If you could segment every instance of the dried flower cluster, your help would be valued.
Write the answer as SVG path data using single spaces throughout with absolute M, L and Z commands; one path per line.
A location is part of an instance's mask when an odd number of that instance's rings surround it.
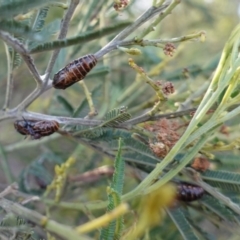
M 116 11 L 120 11 L 127 7 L 129 3 L 129 0 L 116 0 L 113 6 L 113 7 Z
M 195 169 L 195 170 L 204 172 L 205 171 L 208 169 L 209 169 L 210 165 L 210 163 L 208 159 L 204 157 L 196 157 L 193 162 L 191 166 L 193 166 L 191 167 Z
M 172 82 L 168 82 L 162 83 L 162 81 L 158 80 L 156 82 L 157 85 L 162 87 L 162 90 L 165 95 L 169 95 L 174 93 L 175 92 L 175 88 L 173 83 Z
M 166 43 L 164 49 L 163 50 L 165 55 L 170 56 L 172 57 L 175 51 L 176 47 L 171 43 Z
M 154 153 L 157 156 L 161 158 L 165 157 L 167 154 L 180 138 L 180 134 L 176 131 L 179 127 L 179 123 L 176 121 L 172 121 L 164 118 L 152 124 L 144 125 L 147 130 L 155 133 L 157 141 L 153 143 L 151 142 L 150 141 L 149 145 L 151 149 Z
M 173 83 L 169 82 L 165 82 L 162 87 L 162 90 L 165 95 L 173 94 L 175 91 L 175 89 Z

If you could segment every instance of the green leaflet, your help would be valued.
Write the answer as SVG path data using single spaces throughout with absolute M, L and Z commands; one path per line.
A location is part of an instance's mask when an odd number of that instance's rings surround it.
M 208 195 L 205 195 L 200 201 L 202 205 L 206 207 L 206 208 L 212 212 L 212 214 L 216 214 L 219 218 L 226 221 L 226 220 L 234 222 L 236 222 L 235 216 L 234 213 L 215 198 L 212 197 Z
M 45 6 L 47 7 L 44 7 L 39 10 L 38 11 L 35 21 L 32 28 L 33 31 L 38 32 L 42 30 L 45 23 L 45 20 L 47 16 L 49 9 L 49 7 Z
M 123 139 L 128 138 L 132 135 L 129 132 L 124 130 L 111 128 L 96 128 L 96 129 L 93 130 L 94 133 L 97 129 L 101 130 L 101 134 L 96 137 L 92 138 L 92 140 L 96 141 L 100 141 L 111 142 L 117 139 L 121 138 Z
M 16 0 L 14 1 L 1 1 L 0 4 L 0 19 L 10 18 L 16 16 L 16 15 L 25 13 L 34 8 L 35 8 L 46 5 L 52 2 L 55 2 L 55 0 L 33 0 L 35 1 L 29 0 Z
M 122 141 L 123 140 L 119 139 L 119 146 L 117 154 L 115 159 L 114 166 L 115 169 L 112 181 L 111 186 L 108 190 L 108 204 L 107 211 L 111 211 L 121 203 L 121 198 L 124 180 L 124 175 L 125 163 L 121 155 L 122 147 Z M 114 239 L 116 240 L 120 238 L 123 227 L 123 217 L 121 217 L 111 222 L 107 227 L 102 229 L 101 232 L 100 239 L 103 240 L 110 240 Z
M 160 160 L 160 159 L 154 156 L 154 155 L 148 146 L 139 141 L 138 141 L 133 138 L 128 138 L 124 140 L 124 143 L 127 148 L 141 153 L 143 154 L 154 158 L 158 161 Z
M 124 154 L 123 153 L 123 158 L 127 161 L 134 163 L 138 163 L 142 164 L 146 166 L 150 166 L 154 167 L 159 161 L 154 157 L 145 155 L 141 153 L 135 152 L 128 152 Z
M 119 137 L 126 138 L 132 136 L 129 132 L 122 130 L 110 128 L 123 122 L 128 120 L 132 117 L 129 113 L 125 112 L 125 108 L 117 108 L 119 109 L 114 109 L 109 112 L 105 115 L 105 120 L 103 123 L 96 127 L 85 129 L 76 133 L 75 132 L 75 136 L 79 136 L 92 139 L 92 140 L 99 141 L 111 141 L 114 139 L 118 139 Z
M 175 224 L 182 236 L 184 240 L 197 240 L 199 239 L 196 235 L 194 231 L 194 230 L 191 225 L 186 218 L 184 214 L 180 208 L 178 208 L 171 210 L 167 210 L 168 213 L 170 217 Z
M 120 108 L 116 108 L 112 110 L 107 113 L 106 113 L 105 117 L 105 121 L 101 124 L 101 126 L 110 127 L 114 127 L 114 126 L 124 122 L 130 119 L 131 117 L 131 115 L 130 114 L 126 112 L 125 108 L 121 107 Z
M 28 48 L 33 48 L 40 44 L 44 44 L 44 43 L 52 38 L 52 36 L 58 32 L 60 28 L 61 20 L 59 19 L 55 19 L 54 21 L 50 22 L 50 23 L 45 25 L 35 33 L 36 39 L 33 41 L 29 42 Z M 44 23 L 42 19 L 42 24 Z
M 20 36 L 27 36 L 31 37 L 31 29 L 28 24 L 27 24 L 24 22 L 17 21 L 13 19 L 9 20 L 7 19 L 3 19 L 1 20 L 0 21 L 0 30 L 6 31 L 12 34 L 14 34 Z
M 92 40 L 99 39 L 105 36 L 120 30 L 130 24 L 130 22 L 123 22 L 116 25 L 112 26 L 100 29 L 101 30 L 96 30 L 88 31 L 73 37 L 64 39 L 62 40 L 57 40 L 49 42 L 42 43 L 37 45 L 33 45 L 29 48 L 31 53 L 35 53 L 44 51 L 48 51 L 60 48 L 68 47 L 74 45 L 80 45 L 81 47 L 81 44 L 87 43 Z
M 123 144 L 121 139 L 119 139 L 119 145 L 117 154 L 115 160 L 114 165 L 115 171 L 114 173 L 112 182 L 111 187 L 115 191 L 119 194 L 120 194 L 121 196 L 123 187 L 124 179 L 124 173 L 125 163 L 123 159 L 122 158 L 122 148 Z
M 216 240 L 216 239 L 213 235 L 206 232 L 204 230 L 201 226 L 198 225 L 198 222 L 191 221 L 193 220 L 189 218 L 188 217 L 188 221 L 191 222 L 191 226 L 202 236 L 202 239 L 207 240 Z
M 55 165 L 60 164 L 64 161 L 58 156 L 54 154 L 50 153 L 46 153 L 41 155 L 31 162 L 28 166 L 24 168 L 19 177 L 18 183 L 19 185 L 19 189 L 23 192 L 29 193 L 32 194 L 41 195 L 45 189 L 48 184 L 50 184 L 53 178 L 53 170 Z
M 58 101 L 64 108 L 68 113 L 68 114 L 72 115 L 74 111 L 74 109 L 70 102 L 64 97 L 60 95 L 58 95 L 57 98 Z
M 202 179 L 214 187 L 218 187 L 218 188 L 240 192 L 240 174 L 231 172 L 223 171 L 218 171 L 208 170 L 202 174 Z
M 22 59 L 19 53 L 14 50 L 10 47 L 8 49 L 11 59 L 12 72 L 14 69 L 19 67 L 21 63 Z M 18 39 L 21 41 L 23 41 L 23 39 Z

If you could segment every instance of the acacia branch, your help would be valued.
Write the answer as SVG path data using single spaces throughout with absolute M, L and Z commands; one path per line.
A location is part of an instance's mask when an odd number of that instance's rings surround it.
M 58 38 L 59 40 L 64 38 L 66 37 L 69 25 L 69 23 L 77 6 L 78 5 L 80 0 L 71 0 L 70 3 L 69 7 L 62 22 L 61 29 Z M 44 86 L 48 86 L 47 85 L 49 79 L 49 76 L 51 72 L 56 61 L 58 55 L 61 49 L 56 49 L 53 53 L 48 64 L 47 68 L 45 72 Z M 44 88 L 43 89 L 44 91 Z
M 38 86 L 41 87 L 43 82 L 34 63 L 32 59 L 24 45 L 17 39 L 13 37 L 9 34 L 5 32 L 1 31 L 0 32 L 0 38 L 4 41 L 10 46 L 17 52 L 19 53 L 25 62 L 30 72 L 33 76 Z
M 153 6 L 151 7 L 146 11 L 132 24 L 126 28 L 121 32 L 114 38 L 105 46 L 95 54 L 96 58 L 98 59 L 100 58 L 117 47 L 121 41 L 131 34 L 138 28 L 143 24 L 149 20 L 157 14 L 162 14 L 160 13 L 170 5 L 171 1 L 167 0 L 165 4 L 159 7 L 155 7 Z
M 6 199 L 2 198 L 0 198 L 0 205 L 5 211 L 13 213 L 29 220 L 44 228 L 48 231 L 52 232 L 66 239 L 73 240 L 83 239 L 84 240 L 89 240 L 91 239 L 83 235 L 78 234 L 74 229 L 65 225 L 58 223 L 55 221 L 49 219 L 45 216 L 42 215 L 37 212 L 24 207 L 17 203 L 15 203 Z

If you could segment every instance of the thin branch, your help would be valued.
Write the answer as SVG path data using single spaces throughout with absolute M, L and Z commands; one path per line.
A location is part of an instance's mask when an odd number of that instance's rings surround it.
M 85 172 L 81 174 L 75 175 L 69 175 L 68 177 L 68 181 L 71 182 L 81 182 L 85 184 L 85 183 L 89 183 L 98 181 L 100 179 L 104 176 L 112 176 L 114 172 L 114 168 L 111 166 L 102 166 L 97 168 L 96 168 L 90 171 Z
M 64 38 L 66 37 L 69 25 L 69 23 L 77 6 L 78 5 L 80 0 L 71 0 L 70 3 L 69 7 L 62 22 L 61 29 L 58 38 L 59 40 Z M 46 75 L 45 75 L 43 91 L 44 91 L 46 86 L 48 85 L 49 77 L 50 75 L 56 60 L 61 49 L 56 49 L 53 53 L 51 57 L 45 72 Z
M 168 39 L 150 39 L 152 40 L 138 39 L 134 38 L 130 40 L 122 41 L 118 43 L 118 46 L 125 46 L 138 45 L 143 47 L 148 46 L 162 47 L 162 44 L 169 43 L 178 43 L 194 39 L 199 39 L 204 33 L 205 35 L 204 31 L 200 31 L 200 32 L 192 34 L 182 36 Z
M 28 68 L 30 72 L 33 76 L 37 84 L 37 85 L 41 86 L 42 84 L 42 80 L 34 63 L 33 60 L 29 54 L 27 50 L 23 44 L 17 39 L 11 36 L 7 33 L 2 31 L 0 31 L 0 38 L 3 40 L 16 51 L 20 54 L 23 59 L 28 67 Z
M 38 84 L 35 90 L 26 98 L 14 109 L 20 111 L 21 111 L 25 109 L 38 97 L 44 92 L 51 88 L 53 83 L 49 82 L 49 76 L 55 63 L 57 57 L 59 53 L 60 49 L 58 49 L 54 51 L 50 60 L 48 66 L 46 70 L 46 74 L 44 76 L 44 84 L 42 84 L 42 79 L 41 81 L 41 85 Z M 59 38 L 64 38 L 66 35 L 69 23 L 70 20 L 75 9 L 79 2 L 79 0 L 72 0 L 66 14 L 64 19 L 62 23 L 61 32 L 60 30 Z
M 8 195 L 17 191 L 18 190 L 18 186 L 16 182 L 13 183 L 5 188 L 0 194 L 0 198 L 2 198 Z
M 41 94 L 41 87 L 38 85 L 34 90 L 34 91 L 29 94 L 22 102 L 13 109 L 13 111 L 18 112 L 20 112 L 24 110 Z
M 78 118 L 64 117 L 48 115 L 38 113 L 34 112 L 26 111 L 20 115 L 27 119 L 46 120 L 52 120 L 57 121 L 61 124 L 74 125 L 79 125 L 90 126 L 92 127 L 97 126 L 103 123 L 104 122 L 103 120 L 89 119 Z M 186 110 L 164 114 L 160 114 L 155 116 L 151 116 L 148 114 L 144 114 L 140 116 L 136 117 L 118 125 L 116 127 L 122 128 L 126 128 L 131 129 L 131 126 L 140 123 L 148 121 L 153 121 L 158 120 L 162 118 L 165 118 L 170 119 L 184 116 L 190 114 L 195 111 L 196 111 L 197 108 L 192 108 Z M 10 111 L 4 114 L 3 112 L 1 119 L 0 117 L 0 122 L 6 120 L 19 118 L 16 116 L 14 111 Z
M 116 32 L 131 24 L 131 22 L 129 21 L 125 21 L 117 24 L 111 25 L 113 26 L 102 27 L 101 29 L 97 30 L 93 30 L 84 32 L 76 36 L 63 39 L 59 39 L 54 41 L 43 43 L 37 46 L 30 50 L 30 53 L 34 53 L 46 51 L 50 51 L 56 49 L 67 47 L 78 44 L 84 44 L 89 42 L 93 40 L 99 39 L 105 36 Z
M 167 10 L 165 10 L 159 14 L 159 15 L 156 20 L 143 31 L 141 33 L 139 37 L 141 39 L 149 33 L 153 31 L 153 30 L 166 16 L 170 14 L 173 9 L 179 4 L 181 0 L 174 0 L 169 4 L 168 5 L 168 6 L 163 9 L 167 8 L 165 9 Z
M 206 91 L 210 83 L 208 81 L 204 83 L 203 84 L 198 90 L 193 92 L 183 103 L 180 103 L 177 111 L 180 111 L 184 110 L 189 109 L 194 99 L 195 99 L 203 95 Z
M 87 86 L 88 85 L 86 85 L 84 80 L 82 80 L 81 82 L 80 80 L 80 85 L 82 86 L 87 100 L 89 107 L 90 111 L 86 117 L 84 118 L 86 119 L 90 119 L 97 115 L 97 111 L 94 105 L 91 95 L 92 95 Z
M 12 174 L 9 162 L 5 150 L 1 144 L 0 145 L 0 153 L 1 159 L 0 161 L 2 169 L 6 179 L 6 182 L 9 184 L 11 184 L 14 180 L 13 174 Z
M 89 240 L 91 239 L 87 237 L 79 234 L 72 228 L 49 219 L 45 216 L 42 215 L 37 212 L 24 207 L 17 203 L 15 203 L 6 199 L 2 198 L 0 198 L 0 206 L 8 212 L 12 212 L 13 213 L 29 220 L 37 224 L 42 227 L 43 227 L 48 231 L 52 232 L 66 239 L 73 240 L 83 239 L 84 240 Z
M 160 13 L 169 6 L 171 1 L 165 1 L 167 2 L 163 5 L 159 7 L 151 7 L 146 11 L 131 25 L 126 28 L 121 32 L 104 47 L 96 53 L 95 52 L 95 57 L 98 59 L 102 57 L 104 55 L 117 47 L 120 41 L 124 39 L 131 34 L 138 28 L 143 24 L 156 15 Z
M 7 61 L 7 84 L 6 89 L 5 102 L 3 108 L 3 110 L 6 110 L 9 106 L 10 103 L 12 90 L 13 82 L 12 65 L 13 65 L 10 54 L 8 46 L 5 42 L 4 44 L 6 53 Z

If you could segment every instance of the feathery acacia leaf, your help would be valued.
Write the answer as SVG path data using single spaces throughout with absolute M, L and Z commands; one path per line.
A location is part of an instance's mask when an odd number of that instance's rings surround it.
M 226 220 L 231 221 L 236 221 L 234 213 L 231 210 L 224 206 L 224 205 L 214 198 L 208 195 L 206 195 L 199 201 L 203 204 L 202 205 L 209 209 L 212 213 L 213 214 L 215 214 L 220 218 L 226 221 Z
M 108 199 L 109 203 L 107 209 L 107 211 L 111 211 L 121 203 L 121 198 L 124 180 L 124 176 L 125 164 L 124 160 L 122 157 L 122 143 L 123 145 L 121 138 L 119 140 L 119 145 L 117 154 L 115 159 L 114 166 L 114 173 L 112 181 L 111 186 L 108 190 Z M 112 239 L 119 239 L 119 237 L 123 228 L 123 217 L 119 217 L 119 218 L 111 222 L 107 227 L 102 229 L 100 239 L 104 240 L 107 239 L 111 240 Z
M 58 95 L 57 98 L 58 102 L 61 103 L 65 110 L 71 115 L 73 114 L 74 109 L 69 101 L 64 97 L 60 95 Z
M 114 126 L 124 122 L 130 119 L 131 117 L 132 116 L 128 113 L 124 111 L 126 110 L 123 108 L 117 108 L 119 109 L 114 109 L 109 112 L 105 115 L 105 119 L 104 123 L 101 124 L 101 126 L 110 127 L 114 127 Z
M 239 192 L 240 190 L 240 174 L 231 172 L 223 171 L 218 171 L 208 170 L 202 174 L 202 179 L 211 185 L 222 189 L 230 190 Z
M 45 20 L 47 16 L 49 9 L 49 7 L 47 6 L 45 7 L 44 7 L 39 10 L 38 11 L 34 24 L 32 30 L 36 32 L 38 32 L 42 30 L 44 25 L 45 25 Z
M 194 231 L 194 230 L 191 225 L 186 218 L 184 214 L 181 210 L 180 208 L 176 208 L 178 209 L 168 210 L 168 213 L 170 217 L 175 224 L 182 236 L 184 240 L 197 240 L 199 239 L 196 235 Z
M 45 42 L 38 44 L 31 45 L 30 50 L 31 53 L 34 53 L 46 51 L 50 51 L 56 49 L 67 47 L 74 45 L 84 44 L 85 43 L 105 36 L 120 30 L 130 24 L 130 22 L 123 22 L 113 26 L 108 27 L 98 30 L 93 30 L 82 33 L 76 36 L 60 40 L 56 40 L 49 42 L 47 42 L 47 38 Z
M 1 19 L 3 20 L 0 20 L 0 30 L 2 30 L 10 33 L 15 35 L 22 36 L 26 36 L 30 37 L 32 36 L 32 32 L 30 27 L 29 26 L 29 25 L 24 22 L 17 21 L 13 19 L 9 20 L 5 19 Z
M 2 1 L 2 2 L 0 6 L 0 19 L 13 17 L 19 14 L 21 14 L 25 13 L 31 9 L 42 6 L 46 5 L 52 2 L 55 2 L 55 0 L 33 0 L 35 1 L 29 0 L 17 0 L 13 1 Z

